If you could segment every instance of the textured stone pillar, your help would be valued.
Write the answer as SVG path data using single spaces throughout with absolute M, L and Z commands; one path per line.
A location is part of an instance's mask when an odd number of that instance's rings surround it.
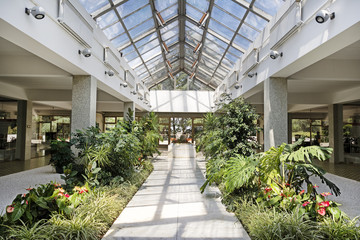
M 335 163 L 344 162 L 344 153 L 343 132 L 343 106 L 340 104 L 336 104 L 332 105 L 329 105 L 328 109 L 329 129 L 329 146 L 333 149 L 333 153 L 331 159 L 330 157 L 330 162 Z
M 287 80 L 283 78 L 269 78 L 265 80 L 264 87 L 264 139 L 265 151 L 274 146 L 278 146 L 283 143 L 288 141 L 288 126 L 287 99 Z
M 15 159 L 26 160 L 30 160 L 31 158 L 31 148 L 32 126 L 32 102 L 23 100 L 19 100 L 18 103 L 17 126 L 17 137 L 16 144 Z
M 83 129 L 87 128 L 91 126 L 95 126 L 96 122 L 96 107 L 97 81 L 94 77 L 90 76 L 74 76 L 73 80 L 72 93 L 72 102 L 71 125 L 71 132 L 75 133 L 77 129 Z
M 133 120 L 135 120 L 135 103 L 133 102 L 124 102 L 124 109 L 123 113 L 124 119 L 127 119 L 128 118 L 128 114 L 129 108 L 133 111 Z

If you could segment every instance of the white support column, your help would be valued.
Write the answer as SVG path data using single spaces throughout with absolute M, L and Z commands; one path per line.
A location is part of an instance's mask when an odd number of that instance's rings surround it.
M 288 129 L 287 96 L 287 79 L 283 78 L 269 78 L 265 80 L 264 89 L 264 137 L 265 151 L 273 146 L 277 147 L 283 143 L 288 141 Z
M 123 113 L 124 119 L 127 119 L 128 118 L 128 114 L 127 116 L 129 109 L 130 108 L 133 112 L 133 120 L 135 120 L 135 103 L 133 102 L 124 102 L 124 109 Z
M 336 104 L 332 105 L 329 105 L 328 109 L 329 129 L 329 146 L 333 149 L 333 153 L 331 159 L 330 157 L 330 162 L 335 163 L 344 162 L 344 153 L 343 132 L 343 105 L 341 104 Z
M 83 129 L 87 128 L 91 126 L 95 126 L 96 122 L 96 108 L 97 86 L 97 81 L 94 77 L 90 76 L 74 76 L 73 80 L 72 93 L 72 102 L 71 125 L 71 132 L 74 133 L 78 129 Z
M 32 126 L 32 103 L 31 101 L 19 100 L 18 103 L 17 126 L 17 135 L 16 146 L 15 159 L 26 160 L 30 160 L 31 158 L 31 148 Z

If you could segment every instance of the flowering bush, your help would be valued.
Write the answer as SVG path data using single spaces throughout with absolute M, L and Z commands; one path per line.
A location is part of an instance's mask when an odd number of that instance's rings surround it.
M 331 216 L 335 221 L 348 216 L 338 208 L 339 204 L 333 201 L 326 200 L 326 197 L 333 194 L 326 192 L 318 194 L 314 189 L 319 186 L 313 185 L 315 186 L 310 185 L 307 192 L 303 190 L 296 192 L 295 188 L 289 185 L 284 188 L 281 188 L 276 185 L 272 185 L 264 188 L 259 193 L 257 200 L 257 202 L 266 206 L 267 207 L 275 207 L 276 209 L 280 209 L 288 211 L 297 212 L 301 214 L 305 214 L 309 218 L 315 220 L 321 220 L 326 217 Z
M 63 214 L 70 215 L 73 211 L 82 201 L 84 193 L 88 192 L 88 186 L 74 188 L 74 194 L 69 194 L 62 188 L 61 184 L 55 183 L 41 185 L 36 188 L 30 188 L 26 189 L 28 192 L 24 194 L 18 194 L 13 201 L 11 205 L 7 206 L 5 214 L 2 219 L 6 222 L 14 223 L 21 220 L 23 222 L 32 224 L 42 219 L 49 219 L 52 212 L 58 212 Z

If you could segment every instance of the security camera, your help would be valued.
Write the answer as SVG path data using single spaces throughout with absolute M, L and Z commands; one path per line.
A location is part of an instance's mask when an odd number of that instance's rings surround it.
M 106 74 L 111 77 L 114 76 L 114 71 L 110 70 L 106 71 L 105 70 L 105 74 Z
M 125 88 L 129 85 L 125 82 L 126 83 L 120 83 L 120 86 L 123 86 Z
M 78 53 L 83 55 L 85 57 L 90 57 L 91 55 L 91 50 L 88 48 L 84 48 L 86 49 L 80 50 L 79 49 Z
M 257 76 L 257 73 L 250 73 L 249 71 L 248 76 L 249 78 L 253 78 L 251 77 Z
M 132 91 L 129 93 L 133 93 L 131 94 L 135 95 L 138 93 L 136 91 Z
M 240 87 L 237 83 L 234 87 L 235 89 L 239 89 Z
M 271 59 L 275 59 L 279 57 L 279 56 L 282 57 L 283 55 L 282 51 L 280 54 L 278 51 L 272 50 L 270 53 L 270 57 Z
M 330 14 L 328 10 L 321 10 L 316 14 L 315 18 L 316 22 L 320 23 L 320 24 L 325 22 L 330 18 L 331 20 L 335 18 L 335 12 L 331 13 Z
M 28 15 L 30 15 L 30 12 L 36 19 L 40 19 L 39 20 L 44 18 L 45 16 L 45 11 L 42 7 L 36 6 L 32 7 L 34 8 L 28 9 L 30 8 L 25 8 L 25 13 Z
M 143 98 L 141 95 L 139 98 L 142 102 Z

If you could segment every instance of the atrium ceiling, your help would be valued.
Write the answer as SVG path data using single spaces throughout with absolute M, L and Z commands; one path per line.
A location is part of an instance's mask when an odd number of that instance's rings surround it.
M 283 0 L 80 0 L 80 1 L 108 38 L 122 54 L 139 77 L 149 89 L 176 89 L 177 84 L 176 77 L 180 75 L 185 76 L 185 82 L 188 90 L 214 90 L 221 82 L 237 61 L 255 39 L 283 3 Z

